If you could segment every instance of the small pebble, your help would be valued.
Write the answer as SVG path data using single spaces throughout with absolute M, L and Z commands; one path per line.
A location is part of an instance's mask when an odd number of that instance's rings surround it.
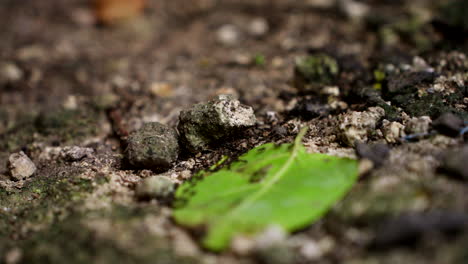
M 217 30 L 217 40 L 222 44 L 228 46 L 232 46 L 238 43 L 240 38 L 240 33 L 237 27 L 233 25 L 229 24 L 225 25 L 224 25 Z
M 23 72 L 19 67 L 12 63 L 1 63 L 0 66 L 0 84 L 12 83 L 18 81 L 22 79 L 24 74 Z
M 253 36 L 258 37 L 260 37 L 266 34 L 269 30 L 269 26 L 267 20 L 263 18 L 257 18 L 251 21 L 248 29 L 250 34 Z
M 163 98 L 170 97 L 174 94 L 174 88 L 168 83 L 155 82 L 151 84 L 149 89 L 151 93 L 152 94 Z
M 165 176 L 153 176 L 146 178 L 137 184 L 135 192 L 137 197 L 140 199 L 149 199 L 166 198 L 170 196 L 174 192 L 175 188 L 175 183 L 169 178 Z
M 278 125 L 276 126 L 274 126 L 272 130 L 273 135 L 280 138 L 287 136 L 288 132 L 288 131 L 285 127 Z
M 31 160 L 25 153 L 21 151 L 22 152 L 16 153 L 14 153 L 9 156 L 8 165 L 9 170 L 10 168 L 10 174 L 13 179 L 18 180 L 22 180 L 31 176 L 35 173 L 37 169 L 35 165 Z
M 367 159 L 371 161 L 374 165 L 375 168 L 380 167 L 383 165 L 389 156 L 390 150 L 387 144 L 372 144 L 358 143 L 356 146 L 356 152 L 357 156 L 361 159 Z
M 362 20 L 369 13 L 370 9 L 369 5 L 366 4 L 359 1 L 351 0 L 338 0 L 338 6 L 341 12 L 349 18 L 353 20 Z
M 70 161 L 78 161 L 86 157 L 89 157 L 95 151 L 91 148 L 87 148 L 75 146 L 71 147 L 64 147 L 60 154 L 65 160 Z
M 126 152 L 129 163 L 135 167 L 153 169 L 160 171 L 168 169 L 174 161 L 176 161 L 178 157 L 179 149 L 177 133 L 174 129 L 160 123 L 155 122 L 144 124 L 142 128 L 131 134 L 128 139 L 128 144 Z

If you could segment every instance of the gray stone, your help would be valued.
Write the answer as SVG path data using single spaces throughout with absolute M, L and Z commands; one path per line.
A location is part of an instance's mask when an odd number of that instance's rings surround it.
M 182 141 L 191 152 L 195 152 L 208 149 L 209 145 L 241 129 L 253 126 L 257 122 L 252 108 L 241 104 L 238 100 L 234 100 L 231 96 L 221 95 L 218 98 L 207 103 L 196 104 L 190 109 L 180 112 L 178 129 L 181 136 Z
M 138 198 L 142 199 L 165 198 L 169 197 L 173 193 L 175 189 L 175 184 L 170 178 L 163 176 L 153 176 L 146 178 L 138 183 L 135 191 Z
M 65 160 L 70 161 L 77 161 L 90 156 L 95 151 L 91 148 L 87 148 L 75 146 L 71 147 L 66 147 L 62 150 L 61 155 Z
M 8 169 L 9 167 L 11 177 L 16 180 L 21 180 L 29 177 L 33 175 L 37 169 L 35 165 L 31 160 L 25 153 L 21 151 L 22 152 L 16 153 L 14 153 L 9 156 L 8 165 Z
M 177 132 L 173 129 L 160 123 L 155 122 L 144 124 L 142 128 L 130 135 L 128 139 L 128 144 L 126 152 L 129 163 L 134 166 L 144 168 L 159 170 L 165 170 L 169 168 L 173 162 L 177 160 L 179 151 Z

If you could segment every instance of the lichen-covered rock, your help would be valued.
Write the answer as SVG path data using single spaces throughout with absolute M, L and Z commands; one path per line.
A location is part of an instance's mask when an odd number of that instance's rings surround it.
M 150 199 L 155 198 L 166 198 L 172 194 L 175 189 L 175 184 L 170 178 L 163 176 L 152 176 L 145 179 L 138 183 L 135 191 L 138 198 L 143 199 L 148 198 Z
M 231 96 L 221 94 L 218 98 L 207 103 L 200 103 L 195 105 L 190 109 L 180 112 L 178 129 L 181 136 L 181 140 L 189 151 L 194 152 L 205 150 L 213 143 L 241 129 L 253 126 L 257 122 L 252 108 L 241 104 L 238 100 L 234 100 Z
M 294 83 L 296 88 L 303 91 L 320 91 L 321 86 L 333 84 L 339 72 L 339 67 L 337 61 L 333 58 L 327 55 L 323 54 L 316 55 L 312 55 L 304 57 L 298 58 L 295 65 L 294 72 Z
M 339 118 L 340 123 L 339 128 L 339 135 L 342 141 L 346 144 L 350 146 L 354 146 L 356 142 L 366 142 L 369 136 L 376 132 L 376 127 L 378 122 L 382 119 L 385 114 L 385 110 L 380 107 L 371 107 L 366 111 L 360 112 L 355 111 L 343 114 Z
M 21 151 L 22 152 L 16 153 L 14 153 L 9 156 L 8 162 L 8 166 L 10 170 L 10 176 L 16 180 L 21 180 L 27 178 L 31 176 L 35 173 L 37 169 L 35 165 L 31 160 L 25 153 Z
M 134 166 L 144 168 L 162 170 L 169 168 L 172 163 L 178 159 L 179 148 L 177 134 L 175 130 L 165 125 L 155 122 L 144 124 L 142 128 L 131 134 L 128 139 L 128 144 L 126 152 L 129 163 Z

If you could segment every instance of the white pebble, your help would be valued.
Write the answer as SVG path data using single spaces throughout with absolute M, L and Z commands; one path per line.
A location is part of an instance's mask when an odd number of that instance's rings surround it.
M 16 179 L 17 180 L 21 180 L 27 178 L 31 176 L 35 173 L 37 169 L 35 165 L 31 160 L 25 153 L 21 151 L 22 152 L 16 153 L 14 153 L 9 156 L 8 165 L 12 178 Z

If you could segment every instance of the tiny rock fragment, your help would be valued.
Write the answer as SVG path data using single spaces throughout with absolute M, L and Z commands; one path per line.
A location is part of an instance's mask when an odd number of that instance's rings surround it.
M 173 162 L 177 160 L 179 151 L 178 140 L 176 130 L 163 124 L 155 122 L 144 124 L 142 128 L 131 134 L 128 139 L 128 144 L 126 152 L 129 163 L 135 167 L 159 170 L 165 170 L 169 168 Z
M 358 21 L 363 19 L 369 13 L 370 9 L 370 7 L 366 4 L 358 1 L 352 0 L 339 0 L 338 2 L 338 6 L 341 12 L 349 18 L 353 20 L 357 20 Z
M 151 94 L 158 96 L 163 98 L 170 97 L 174 94 L 174 88 L 168 83 L 155 82 L 151 84 L 149 89 L 150 89 Z
M 64 147 L 60 154 L 65 160 L 70 161 L 78 161 L 86 157 L 89 157 L 95 151 L 91 148 L 88 148 L 76 146 L 71 146 L 73 147 Z
M 10 176 L 16 180 L 21 180 L 29 177 L 33 175 L 37 169 L 35 165 L 31 160 L 25 153 L 21 151 L 22 152 L 16 153 L 14 153 L 9 156 L 8 163 L 8 167 L 10 170 Z
M 148 199 L 167 198 L 172 194 L 175 189 L 175 183 L 169 178 L 165 176 L 152 176 L 147 178 L 146 178 L 137 184 L 135 192 L 137 197 L 141 199 Z
M 267 20 L 263 18 L 259 17 L 251 21 L 248 28 L 249 32 L 252 36 L 259 37 L 264 36 L 267 32 L 268 34 L 269 26 Z
M 18 81 L 22 79 L 24 74 L 22 70 L 19 67 L 12 63 L 0 63 L 0 84 L 12 83 Z
M 375 133 L 376 127 L 379 120 L 385 115 L 385 111 L 380 107 L 370 107 L 367 111 L 361 112 L 354 111 L 350 112 L 340 115 L 339 119 L 340 123 L 339 128 L 339 135 L 343 142 L 349 146 L 354 146 L 356 142 L 366 142 L 371 134 Z
M 226 24 L 219 28 L 216 33 L 218 42 L 226 46 L 232 46 L 238 43 L 240 39 L 240 33 L 237 27 L 233 25 L 229 24 Z
M 241 130 L 241 129 L 253 126 L 257 122 L 252 108 L 241 104 L 238 100 L 234 100 L 231 96 L 225 95 L 219 95 L 216 99 L 206 103 L 200 103 L 195 105 L 190 109 L 182 111 L 179 117 L 179 123 L 178 128 L 182 141 L 191 152 L 195 152 L 208 149 L 209 145 L 216 142 L 225 137 Z
M 405 132 L 408 134 L 423 134 L 428 132 L 430 128 L 430 126 L 432 122 L 431 118 L 427 116 L 422 116 L 420 117 L 414 117 L 407 122 L 405 126 Z
M 434 120 L 433 124 L 433 128 L 442 134 L 451 137 L 457 137 L 460 133 L 464 126 L 464 122 L 462 119 L 451 113 L 445 113 L 435 120 Z
M 367 159 L 371 161 L 373 161 L 372 162 L 376 168 L 382 166 L 385 162 L 389 156 L 390 150 L 387 144 L 367 144 L 363 143 L 359 142 L 361 143 L 356 144 L 356 153 L 360 159 Z
M 135 17 L 141 14 L 146 5 L 146 0 L 94 0 L 94 9 L 95 15 L 98 21 L 105 24 L 114 24 L 119 22 L 125 20 Z
M 467 164 L 468 158 L 468 145 L 463 146 L 463 147 L 447 151 L 444 156 L 442 161 L 441 168 L 444 171 L 450 174 L 450 176 L 466 181 L 468 181 L 468 168 Z
M 296 59 L 294 71 L 294 85 L 298 90 L 319 93 L 323 86 L 330 85 L 334 83 L 337 76 L 339 72 L 339 67 L 337 61 L 333 58 L 327 55 L 323 54 L 318 54 L 316 55 L 312 55 Z
M 381 130 L 384 136 L 385 140 L 389 143 L 395 143 L 406 134 L 404 132 L 405 127 L 401 123 L 395 122 L 391 122 L 387 120 L 384 120 L 382 126 Z

